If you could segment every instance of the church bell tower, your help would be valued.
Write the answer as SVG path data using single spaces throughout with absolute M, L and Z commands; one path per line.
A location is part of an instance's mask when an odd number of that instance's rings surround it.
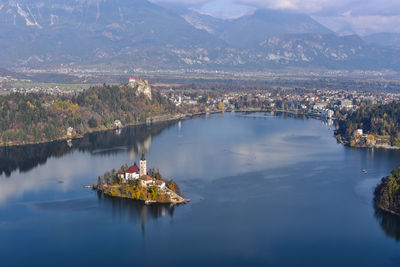
M 145 176 L 143 175 L 147 175 L 147 165 L 146 160 L 143 152 L 142 155 L 140 162 L 140 177 Z

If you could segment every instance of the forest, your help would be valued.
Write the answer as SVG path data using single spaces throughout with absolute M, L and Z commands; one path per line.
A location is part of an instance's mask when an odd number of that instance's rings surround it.
M 400 168 L 396 168 L 391 171 L 389 176 L 383 178 L 376 188 L 375 191 L 375 204 L 380 208 L 400 215 L 400 190 L 399 192 L 400 184 Z
M 128 85 L 105 85 L 97 86 L 71 96 L 56 96 L 45 94 L 27 94 L 15 93 L 8 95 L 0 96 L 0 136 L 2 145 L 15 145 L 45 142 L 68 138 L 79 137 L 88 132 L 110 129 L 114 128 L 114 121 L 119 120 L 124 126 L 144 123 L 153 116 L 169 114 L 175 114 L 175 106 L 166 99 L 156 90 L 152 90 L 152 100 L 141 94 L 137 94 L 137 87 L 132 87 Z M 71 131 L 67 133 L 69 127 Z

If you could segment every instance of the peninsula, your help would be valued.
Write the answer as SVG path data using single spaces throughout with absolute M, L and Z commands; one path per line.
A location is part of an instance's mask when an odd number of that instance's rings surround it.
M 374 200 L 377 207 L 381 209 L 400 216 L 400 169 L 396 168 L 391 171 L 389 176 L 383 178 L 378 184 L 374 192 L 375 196 Z
M 79 138 L 90 132 L 118 129 L 126 126 L 142 124 L 179 118 L 176 106 L 161 95 L 157 89 L 152 89 L 148 81 L 136 78 L 131 78 L 128 83 L 117 85 L 104 85 L 95 86 L 83 91 L 55 95 L 43 92 L 33 93 L 11 93 L 0 97 L 0 146 L 10 146 L 32 144 Z
M 339 121 L 339 127 L 335 133 L 338 141 L 346 145 L 353 147 L 376 147 L 396 149 L 400 149 L 400 126 L 399 122 L 400 106 L 398 102 L 394 101 L 386 104 L 366 105 L 352 111 L 348 112 L 343 115 Z
M 169 203 L 176 204 L 183 203 L 185 204 L 191 200 L 183 199 L 183 194 L 179 187 L 179 185 L 171 179 L 169 181 L 163 178 L 158 170 L 153 169 L 147 170 L 147 163 L 143 154 L 140 163 L 139 168 L 136 163 L 129 167 L 125 164 L 118 170 L 113 169 L 111 172 L 106 172 L 103 177 L 98 177 L 98 183 L 93 185 L 93 189 L 103 193 L 108 196 L 121 198 L 132 199 L 143 201 L 147 204 L 156 203 Z

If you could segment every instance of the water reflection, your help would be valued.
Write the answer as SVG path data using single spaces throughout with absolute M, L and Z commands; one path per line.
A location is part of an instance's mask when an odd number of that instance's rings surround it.
M 109 214 L 112 213 L 115 220 L 127 220 L 130 222 L 136 222 L 140 220 L 141 227 L 143 234 L 146 226 L 149 220 L 155 220 L 159 219 L 168 215 L 172 218 L 174 214 L 175 206 L 171 204 L 159 204 L 145 205 L 142 201 L 138 201 L 126 199 L 122 199 L 110 197 L 98 192 L 98 197 L 100 208 Z
M 223 120 L 214 115 L 209 119 L 189 120 L 158 135 L 144 135 L 141 139 L 133 136 L 109 145 L 97 138 L 86 141 L 97 145 L 83 147 L 84 153 L 73 152 L 58 158 L 49 158 L 45 164 L 24 173 L 13 172 L 10 179 L 0 176 L 0 232 L 4 266 L 50 264 L 65 258 L 64 265 L 176 265 L 197 262 L 199 266 L 217 262 L 227 265 L 309 265 L 324 266 L 327 262 L 337 267 L 346 262 L 372 266 L 389 265 L 399 258 L 396 243 L 385 235 L 378 223 L 392 236 L 399 240 L 399 220 L 391 216 L 378 214 L 376 219 L 371 205 L 372 189 L 379 177 L 387 174 L 398 162 L 400 151 L 350 149 L 336 143 L 329 129 L 316 120 L 297 120 L 278 117 L 248 118 L 225 112 Z M 168 206 L 146 206 L 139 202 L 118 199 L 100 198 L 91 190 L 87 190 L 82 187 L 96 181 L 97 176 L 130 160 L 128 142 L 135 143 L 130 139 L 141 140 L 130 146 L 143 149 L 151 142 L 151 150 L 147 156 L 151 167 L 159 168 L 165 177 L 176 179 L 194 203 L 175 208 Z M 146 231 L 146 238 L 141 238 L 140 227 Z M 361 173 L 361 169 L 368 169 L 368 174 Z M 120 138 L 112 134 L 111 141 Z M 95 255 L 114 255 L 105 258 Z M 47 257 L 40 257 L 45 250 Z
M 242 112 L 238 115 L 237 116 L 239 117 L 244 116 L 242 117 L 263 118 L 267 118 L 273 116 L 281 117 L 281 118 L 285 119 L 292 118 L 304 120 L 311 119 L 315 119 L 315 118 L 321 121 L 323 125 L 330 127 L 332 129 L 337 129 L 339 125 L 337 120 L 333 120 L 328 118 L 321 118 L 321 117 L 309 114 L 301 114 L 293 112 L 274 111 L 261 113 L 262 112 L 247 111 L 249 112 Z
M 398 242 L 400 242 L 400 216 L 398 216 L 382 210 L 375 206 L 375 217 L 378 221 L 380 224 L 386 235 L 387 236 L 393 238 Z
M 134 159 L 137 154 L 146 153 L 149 151 L 152 138 L 163 130 L 172 126 L 176 122 L 163 122 L 147 126 L 145 125 L 128 127 L 118 131 L 110 131 L 86 134 L 83 138 L 74 140 L 62 141 L 34 145 L 30 145 L 14 147 L 6 147 L 0 148 L 0 175 L 4 174 L 8 177 L 13 172 L 17 170 L 24 172 L 28 171 L 41 164 L 45 164 L 49 157 L 54 157 L 58 158 L 64 155 L 72 152 L 76 150 L 83 152 L 88 152 L 94 155 L 107 155 L 116 154 L 122 151 L 129 150 L 131 159 Z

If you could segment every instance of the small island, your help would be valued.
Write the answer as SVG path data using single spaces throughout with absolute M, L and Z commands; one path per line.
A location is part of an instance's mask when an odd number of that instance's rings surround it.
M 378 184 L 374 192 L 375 196 L 374 200 L 377 207 L 388 212 L 398 215 L 400 215 L 400 169 L 396 168 L 391 171 L 389 176 L 383 178 Z
M 183 193 L 176 182 L 164 179 L 158 170 L 153 169 L 147 170 L 147 163 L 143 154 L 140 161 L 140 167 L 138 167 L 136 163 L 130 167 L 126 164 L 122 166 L 118 171 L 114 169 L 110 172 L 106 172 L 103 177 L 98 176 L 98 183 L 93 185 L 93 189 L 103 193 L 107 196 L 114 197 L 138 200 L 143 201 L 147 204 L 157 203 L 185 204 L 191 200 L 183 199 Z

